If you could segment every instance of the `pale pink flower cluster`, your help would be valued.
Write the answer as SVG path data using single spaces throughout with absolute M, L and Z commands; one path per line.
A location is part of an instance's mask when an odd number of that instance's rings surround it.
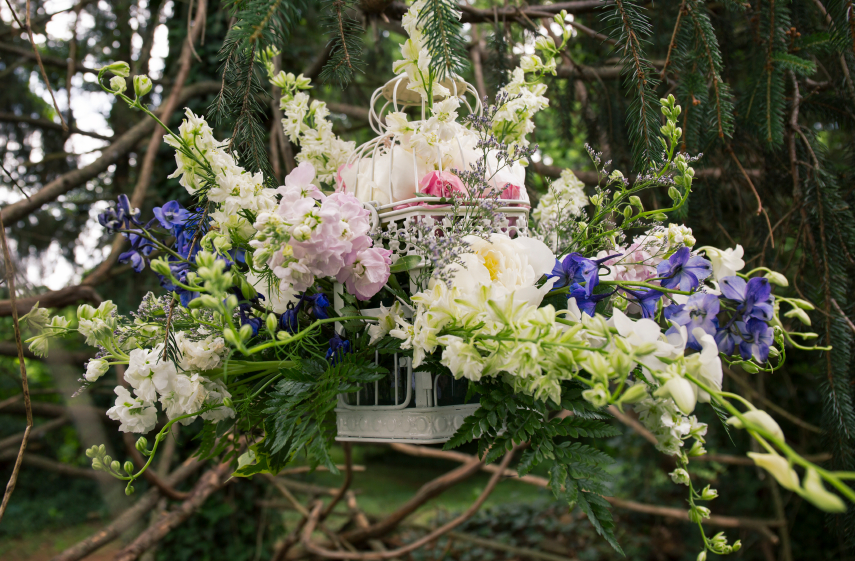
M 611 269 L 610 280 L 644 282 L 657 276 L 656 265 L 662 260 L 661 256 L 653 256 L 648 252 L 644 243 L 637 240 L 633 244 L 626 248 L 619 246 L 612 250 L 601 251 L 598 255 L 598 259 L 611 254 L 616 254 L 618 256 L 603 263 Z
M 316 277 L 335 277 L 346 284 L 349 291 L 361 300 L 367 300 L 381 289 L 390 275 L 391 251 L 380 248 L 373 248 L 370 236 L 370 214 L 354 195 L 341 192 L 326 196 L 312 183 L 315 177 L 314 166 L 304 161 L 285 180 L 285 185 L 276 190 L 283 196 L 275 213 L 259 215 L 256 226 L 259 230 L 266 225 L 283 228 L 290 237 L 287 244 L 273 253 L 268 262 L 272 272 L 294 291 L 303 292 L 314 284 Z

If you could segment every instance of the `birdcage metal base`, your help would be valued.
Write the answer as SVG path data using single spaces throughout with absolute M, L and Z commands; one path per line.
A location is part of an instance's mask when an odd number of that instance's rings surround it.
M 467 417 L 478 409 L 479 404 L 466 404 L 449 406 L 390 410 L 373 410 L 369 407 L 359 408 L 360 410 L 336 408 L 338 441 L 392 443 L 405 443 L 428 444 L 443 443 L 449 440 Z

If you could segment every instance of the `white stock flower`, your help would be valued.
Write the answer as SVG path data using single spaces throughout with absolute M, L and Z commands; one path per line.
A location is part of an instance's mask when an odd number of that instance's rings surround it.
M 393 305 L 388 308 L 381 304 L 380 308 L 380 312 L 377 318 L 377 324 L 373 324 L 368 327 L 368 332 L 370 336 L 370 345 L 374 345 L 396 327 L 397 323 L 397 318 L 402 316 L 402 307 L 400 303 L 396 301 Z
M 153 402 L 157 400 L 157 394 L 165 391 L 169 385 L 173 376 L 177 373 L 175 366 L 171 361 L 162 357 L 163 351 L 163 343 L 150 350 L 136 349 L 130 352 L 129 364 L 125 372 L 124 378 L 133 389 L 137 396 L 148 402 Z
M 107 415 L 110 419 L 121 422 L 119 430 L 123 432 L 145 433 L 150 431 L 156 425 L 157 417 L 156 409 L 151 402 L 138 397 L 134 398 L 127 389 L 118 385 L 114 390 L 117 395 L 116 404 L 107 411 Z
M 744 268 L 745 264 L 743 259 L 744 251 L 741 245 L 737 244 L 735 248 L 730 248 L 723 251 L 713 247 L 704 247 L 705 255 L 711 262 L 715 279 L 720 282 L 722 278 L 736 275 L 736 273 Z
M 453 336 L 445 336 L 440 339 L 444 346 L 441 363 L 448 368 L 457 379 L 462 377 L 474 381 L 479 381 L 484 371 L 484 362 L 478 350 L 473 346 L 464 342 L 461 338 Z
M 87 365 L 86 373 L 84 374 L 84 378 L 91 383 L 96 381 L 108 371 L 109 365 L 107 361 L 103 359 L 91 359 Z

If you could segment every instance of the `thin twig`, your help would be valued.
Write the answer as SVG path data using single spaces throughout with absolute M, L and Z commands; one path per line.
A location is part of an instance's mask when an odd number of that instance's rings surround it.
M 519 446 L 518 446 L 505 454 L 504 459 L 482 492 L 476 500 L 469 508 L 456 518 L 417 540 L 407 545 L 397 549 L 383 552 L 366 552 L 362 553 L 334 551 L 327 549 L 314 543 L 311 538 L 312 533 L 317 525 L 323 505 L 322 503 L 315 504 L 308 521 L 302 530 L 301 541 L 304 547 L 312 553 L 326 558 L 335 559 L 364 561 L 389 559 L 409 553 L 416 550 L 446 534 L 473 516 L 492 492 L 505 471 Z
M 2 246 L 5 265 L 6 280 L 12 306 L 13 326 L 18 353 L 18 357 L 26 412 L 27 424 L 13 469 L 12 474 L 6 488 L 0 508 L 0 520 L 1 522 L 15 487 L 30 433 L 33 427 L 33 418 L 28 381 L 24 357 L 22 340 L 16 303 L 15 270 L 8 248 L 8 243 L 5 232 L 5 227 L 2 220 L 2 213 L 0 213 L 0 240 L 2 240 Z
M 34 53 L 43 78 L 52 100 L 56 111 L 61 121 L 65 133 L 69 132 L 68 125 L 59 108 L 38 49 L 34 41 L 31 25 L 31 2 L 28 0 L 26 2 L 26 16 L 25 14 L 26 23 L 25 27 Z M 6 0 L 8 5 L 14 16 L 16 21 L 20 23 L 9 0 Z
M 23 187 L 19 182 L 17 178 L 13 177 L 9 171 L 0 163 L 0 168 L 10 179 L 21 192 L 28 200 L 31 200 L 29 196 L 26 192 Z
M 839 305 L 836 299 L 832 298 L 831 301 L 836 310 L 838 311 L 851 330 L 855 333 L 855 325 L 845 314 Z

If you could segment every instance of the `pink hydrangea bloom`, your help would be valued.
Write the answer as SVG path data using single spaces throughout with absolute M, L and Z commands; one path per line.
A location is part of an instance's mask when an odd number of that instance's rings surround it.
M 353 263 L 349 266 L 342 269 L 336 277 L 339 282 L 345 284 L 348 291 L 362 301 L 368 300 L 378 292 L 384 286 L 390 275 L 391 257 L 391 250 L 379 248 L 370 248 L 362 251 L 357 254 Z

